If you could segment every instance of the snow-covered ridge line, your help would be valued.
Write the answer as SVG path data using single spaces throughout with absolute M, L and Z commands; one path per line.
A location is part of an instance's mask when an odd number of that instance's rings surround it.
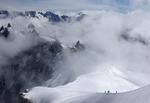
M 86 12 L 83 19 L 81 19 L 79 23 L 77 19 L 75 19 L 79 16 L 73 16 L 67 15 L 75 22 L 69 22 L 71 21 L 63 22 L 66 20 L 59 21 L 59 19 L 62 15 L 66 15 L 66 14 L 47 12 L 40 12 L 40 15 L 36 10 L 36 15 L 32 12 L 27 12 L 22 14 L 26 16 L 10 16 L 10 12 L 8 17 L 5 17 L 6 12 L 1 13 L 0 26 L 2 26 L 1 32 L 0 43 L 0 60 L 3 61 L 7 57 L 8 59 L 20 54 L 20 52 L 28 51 L 30 47 L 34 47 L 34 40 L 36 45 L 38 40 L 35 38 L 39 38 L 49 43 L 49 41 L 58 40 L 62 49 L 64 58 L 56 66 L 58 69 L 51 78 L 46 78 L 47 82 L 42 76 L 44 82 L 43 87 L 36 87 L 32 89 L 29 93 L 33 93 L 33 95 L 27 95 L 38 102 L 45 101 L 45 102 L 49 101 L 49 97 L 53 96 L 53 93 L 56 94 L 50 101 L 54 101 L 57 103 L 67 100 L 67 102 L 70 97 L 74 97 L 87 94 L 99 92 L 110 91 L 111 93 L 116 91 L 121 92 L 133 90 L 137 88 L 142 87 L 150 83 L 149 77 L 150 57 L 149 49 L 150 43 L 150 34 L 149 30 L 150 22 L 149 23 L 150 13 L 133 12 L 128 14 L 123 14 L 116 12 L 106 11 Z M 16 68 L 20 71 L 25 71 L 21 69 L 22 67 L 28 72 L 26 72 L 33 81 L 36 80 L 36 75 L 30 76 L 30 71 L 26 70 L 26 66 L 32 70 L 39 71 L 46 73 L 47 68 L 51 70 L 45 62 L 50 60 L 49 59 L 53 53 L 47 53 L 49 46 L 46 44 L 40 44 L 40 49 L 37 47 L 33 49 L 33 57 L 29 55 L 32 54 L 31 51 L 27 52 L 28 55 L 19 56 L 17 60 L 16 59 L 10 59 L 15 62 L 8 62 L 8 65 L 4 66 L 6 68 Z M 72 48 L 73 43 L 79 40 L 86 46 L 86 50 L 81 52 L 76 52 L 78 47 L 84 50 L 84 46 L 78 44 L 81 42 L 77 42 Z M 49 65 L 54 62 L 57 63 L 57 61 L 50 61 Z M 55 98 L 60 97 L 59 102 Z M 41 55 L 38 51 L 42 51 L 42 57 Z M 3 77 L 1 83 L 3 87 Z M 5 35 L 8 33 L 9 30 L 9 36 Z M 7 24 L 11 23 L 11 27 Z M 43 64 L 41 68 L 40 64 Z M 31 69 L 33 65 L 34 69 Z M 37 75 L 41 75 L 38 72 Z M 69 49 L 71 49 L 72 54 Z M 38 76 L 37 79 L 40 79 Z
M 90 103 L 128 103 L 126 102 L 131 103 L 149 103 L 150 101 L 149 94 L 150 96 L 150 86 L 149 85 L 136 90 L 124 93 L 114 94 L 96 94 L 84 97 L 82 97 L 76 101 L 75 99 L 73 100 L 71 101 L 73 102 L 66 102 L 69 103 L 86 103 L 84 102 L 88 103 L 88 102 Z M 89 101 L 87 102 L 85 101 Z
M 23 94 L 24 95 L 24 99 L 34 103 L 43 103 L 43 101 L 47 101 L 49 103 L 144 103 L 148 103 L 150 102 L 150 98 L 148 98 L 150 94 L 150 85 L 143 87 L 142 88 L 127 92 L 121 93 L 100 93 L 96 92 L 94 93 L 78 91 L 72 91 L 72 92 L 66 89 L 66 90 L 61 88 L 57 89 L 43 87 L 39 87 L 33 88 L 33 90 Z
M 7 58 L 7 60 L 4 64 L 0 65 L 0 92 L 1 96 L 0 97 L 0 101 L 5 103 L 9 102 L 14 103 L 20 103 L 19 93 L 24 90 L 24 89 L 33 87 L 39 85 L 43 85 L 45 81 L 50 79 L 53 77 L 53 73 L 57 71 L 58 67 L 54 67 L 56 66 L 55 64 L 59 63 L 63 58 L 63 50 L 65 49 L 61 43 L 57 40 L 50 37 L 46 37 L 41 33 L 36 31 L 36 26 L 31 23 L 30 23 L 26 25 L 24 23 L 23 32 L 19 29 L 13 27 L 15 26 L 19 27 L 20 23 L 18 23 L 15 25 L 11 22 L 9 23 L 4 23 L 0 28 L 0 39 L 1 45 L 0 56 L 2 56 L 6 55 L 8 57 L 4 57 L 0 58 L 0 59 L 4 61 L 4 58 Z M 84 49 L 83 45 L 81 45 L 79 41 L 78 41 L 76 45 L 71 48 L 66 47 L 71 51 L 76 52 L 80 49 Z M 8 22 L 8 19 L 4 19 L 4 21 Z M 25 19 L 29 20 L 29 17 Z M 13 21 L 16 22 L 16 20 Z M 12 47 L 13 49 L 10 48 Z M 10 99 L 5 99 L 8 98 Z
M 75 17 L 74 15 L 74 17 L 69 15 L 59 14 L 49 11 L 42 12 L 40 11 L 26 11 L 22 12 L 18 11 L 14 11 L 0 10 L 0 18 L 4 18 L 2 19 L 7 18 L 12 18 L 20 16 L 22 17 L 26 17 L 39 18 L 39 16 L 41 16 L 49 19 L 49 21 L 56 22 L 60 22 L 65 21 L 69 22 L 73 20 L 79 21 L 86 15 L 82 13 L 77 13 Z

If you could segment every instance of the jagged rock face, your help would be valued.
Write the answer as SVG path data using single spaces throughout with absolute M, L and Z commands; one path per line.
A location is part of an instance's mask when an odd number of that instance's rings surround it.
M 25 14 L 23 12 L 15 11 L 13 13 L 15 17 L 18 16 L 25 16 Z
M 11 18 L 19 16 L 25 17 L 38 18 L 39 18 L 38 15 L 38 14 L 41 15 L 46 18 L 51 22 L 57 22 L 55 23 L 64 22 L 71 22 L 73 20 L 77 21 L 81 21 L 85 16 L 85 14 L 81 13 L 80 12 L 76 18 L 75 16 L 75 18 L 70 16 L 64 15 L 58 15 L 52 12 L 48 11 L 44 12 L 46 13 L 41 12 L 31 11 L 20 12 L 16 11 L 10 13 L 9 11 L 4 10 L 0 10 L 0 18 L 7 18 L 11 17 Z
M 137 36 L 135 37 L 131 36 L 129 32 L 131 31 L 127 30 L 125 31 L 120 35 L 121 39 L 122 39 L 129 42 L 134 43 L 139 43 L 143 45 L 149 45 L 149 42 L 144 38 L 137 34 Z
M 3 25 L 0 29 L 0 38 L 2 36 L 6 38 L 10 35 L 10 33 L 8 29 L 8 28 L 12 26 L 10 24 L 8 25 L 9 27 L 4 27 Z
M 36 17 L 36 11 L 26 11 L 25 14 L 27 16 L 32 17 Z
M 64 21 L 68 21 L 68 23 L 71 19 L 71 17 L 64 15 L 61 16 L 61 17 Z
M 59 16 L 49 11 L 48 11 L 44 14 L 43 15 L 43 16 L 48 18 L 50 22 L 51 21 L 56 22 L 60 22 L 61 20 Z
M 10 15 L 9 14 L 9 12 L 5 10 L 0 10 L 0 14 Z
M 0 38 L 1 36 L 7 38 L 8 38 L 9 34 L 10 36 L 10 31 L 7 29 L 11 28 L 11 24 L 9 22 L 7 26 L 8 27 L 1 26 L 0 29 Z
M 81 43 L 79 42 L 81 41 L 77 41 L 75 45 L 69 49 L 73 52 L 76 52 L 85 50 L 85 46 Z
M 86 15 L 82 13 L 79 13 L 79 15 L 76 20 L 79 21 L 81 21 Z
M 9 16 L 9 12 L 6 10 L 0 10 L 0 18 L 7 18 Z
M 0 99 L 1 103 L 20 103 L 19 93 L 23 90 L 27 88 L 32 88 L 30 87 L 36 86 L 41 84 L 45 81 L 51 78 L 53 73 L 55 70 L 55 65 L 58 63 L 56 62 L 62 59 L 62 49 L 63 49 L 59 42 L 58 43 L 57 41 L 52 43 L 48 42 L 41 42 L 35 46 L 31 48 L 30 49 L 20 53 L 14 57 L 9 59 L 7 64 L 1 66 L 1 72 L 2 70 L 0 77 Z

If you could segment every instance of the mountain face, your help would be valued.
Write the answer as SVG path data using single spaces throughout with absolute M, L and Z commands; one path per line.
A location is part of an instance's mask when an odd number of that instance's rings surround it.
M 124 103 L 126 99 L 131 103 L 136 102 L 134 98 L 139 97 L 138 102 L 136 103 L 149 103 L 149 100 L 144 97 L 149 97 L 149 87 L 140 91 L 130 93 L 129 91 L 141 88 L 146 85 L 150 84 L 149 76 L 150 70 L 150 56 L 149 49 L 150 39 L 149 32 L 150 20 L 149 22 L 150 14 L 137 11 L 126 14 L 114 11 L 83 11 L 78 13 L 76 12 L 55 12 L 47 11 L 43 12 L 33 11 L 23 11 L 25 12 L 1 10 L 0 13 L 0 99 L 1 103 L 97 103 L 101 102 L 112 103 Z
M 47 11 L 45 14 L 41 13 L 43 16 L 49 19 L 49 21 L 60 22 L 61 20 L 61 18 L 57 15 L 51 12 Z
M 31 44 L 29 47 L 17 53 L 17 54 L 10 57 L 8 56 L 6 61 L 4 64 L 0 65 L 0 99 L 1 103 L 26 103 L 25 99 L 22 98 L 22 94 L 21 93 L 27 89 L 36 86 L 40 86 L 44 84 L 47 80 L 51 79 L 58 68 L 57 66 L 59 62 L 64 60 L 64 48 L 61 43 L 57 40 L 47 40 L 44 38 L 40 37 L 39 33 L 37 32 L 35 28 L 36 28 L 33 24 L 29 24 L 26 31 L 21 31 L 22 35 L 26 37 L 27 35 L 23 34 L 27 32 L 32 43 L 33 40 L 31 35 L 33 35 L 33 39 L 37 37 L 36 43 Z M 14 39 L 10 40 L 13 35 L 14 30 L 12 30 L 13 26 L 15 26 L 9 23 L 8 22 L 7 26 L 2 25 L 0 28 L 0 39 L 2 39 L 2 41 L 13 43 Z M 72 52 L 76 52 L 84 49 L 84 46 L 78 41 L 75 45 L 75 46 L 68 48 L 67 49 Z M 49 18 L 50 22 L 62 22 L 57 20 L 55 17 L 59 18 L 59 16 L 49 12 L 50 13 L 47 12 L 44 17 Z M 22 13 L 17 13 L 17 16 L 25 16 L 33 18 L 37 18 L 36 16 L 36 12 L 32 11 L 28 12 L 24 12 L 26 13 L 22 15 Z M 5 14 L 9 12 L 2 12 L 4 16 Z M 18 36 L 18 34 L 15 35 Z
M 14 57 L 9 59 L 8 60 L 7 64 L 1 66 L 0 86 L 0 99 L 2 103 L 20 103 L 19 100 L 19 94 L 20 92 L 26 90 L 24 89 L 30 88 L 34 86 L 40 85 L 45 81 L 52 77 L 53 73 L 55 70 L 56 69 L 55 66 L 60 59 L 61 61 L 62 49 L 63 49 L 59 42 L 45 42 L 43 41 L 25 51 L 18 54 Z
M 39 18 L 39 14 L 40 15 L 46 18 L 51 22 L 63 22 L 63 21 L 67 22 L 71 22 L 73 20 L 78 21 L 82 20 L 85 15 L 86 14 L 79 13 L 76 17 L 64 15 L 59 15 L 54 13 L 50 11 L 42 12 L 32 11 L 28 11 L 22 12 L 16 11 L 10 12 L 6 10 L 0 10 L 0 18 L 10 18 L 11 17 L 12 18 L 20 16 L 23 17 L 24 17 Z
M 0 10 L 0 18 L 7 18 L 9 16 L 9 12 L 6 10 Z

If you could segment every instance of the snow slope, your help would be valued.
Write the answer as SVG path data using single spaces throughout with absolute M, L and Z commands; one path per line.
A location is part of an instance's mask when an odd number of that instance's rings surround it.
M 122 14 L 115 12 L 107 11 L 103 11 L 91 12 L 85 11 L 86 17 L 82 21 L 69 24 L 65 24 L 53 25 L 50 31 L 54 30 L 56 32 L 51 33 L 52 35 L 56 35 L 64 45 L 69 45 L 72 41 L 80 39 L 87 47 L 87 50 L 83 52 L 77 53 L 73 55 L 67 54 L 67 60 L 60 66 L 60 70 L 56 76 L 56 78 L 52 78 L 52 80 L 48 81 L 48 84 L 57 84 L 52 87 L 36 87 L 31 89 L 29 93 L 25 94 L 25 98 L 27 98 L 35 103 L 83 103 L 120 103 L 126 102 L 126 100 L 130 100 L 128 103 L 136 102 L 135 97 L 142 93 L 144 99 L 147 98 L 149 92 L 144 93 L 138 90 L 134 92 L 129 92 L 149 84 L 150 83 L 149 76 L 149 42 L 149 34 L 147 26 L 149 24 L 147 19 L 150 15 L 148 13 L 138 12 L 134 12 L 127 14 Z M 119 94 L 103 94 L 104 92 L 109 90 L 112 93 L 119 92 Z M 64 82 L 71 78 L 75 78 L 70 82 L 64 85 L 63 81 Z M 143 103 L 143 101 L 138 100 L 138 103 Z M 139 16 L 142 18 L 135 18 L 135 16 Z M 128 92 L 127 94 L 121 92 Z M 134 96 L 129 96 L 133 94 Z M 144 92 L 146 91 L 144 88 Z
M 62 87 L 56 88 L 37 87 L 35 88 L 30 92 L 26 94 L 25 93 L 25 98 L 29 99 L 30 100 L 34 103 L 149 103 L 150 101 L 149 94 L 150 96 L 150 86 L 147 86 L 133 91 L 121 93 L 98 93 L 83 91 L 85 90 L 80 91 L 68 89 L 63 89 Z
M 73 98 L 64 102 L 61 103 L 149 103 L 150 101 L 149 94 L 150 96 L 150 86 L 146 86 L 148 87 L 144 87 L 130 92 L 114 94 L 112 93 L 113 94 L 109 93 L 111 94 L 97 93 L 88 95 L 79 97 L 77 98 Z
M 80 100 L 78 97 L 95 93 L 101 92 L 101 93 L 105 91 L 104 90 L 108 91 L 109 89 L 111 93 L 127 91 L 135 89 L 139 88 L 138 87 L 138 86 L 119 76 L 124 76 L 125 78 L 125 75 L 116 69 L 110 66 L 106 65 L 105 65 L 100 67 L 104 69 L 100 69 L 102 70 L 97 69 L 97 71 L 86 74 L 79 77 L 73 82 L 67 84 L 63 86 L 59 86 L 54 88 L 46 87 L 36 87 L 32 89 L 29 93 L 25 94 L 25 98 L 29 98 L 28 99 L 33 101 L 33 103 L 68 103 L 68 99 L 69 100 L 73 98 L 76 98 Z M 93 102 L 82 102 L 85 103 L 95 103 Z M 78 101 L 74 103 L 80 103 Z M 104 95 L 106 95 L 105 93 Z
M 113 11 L 84 11 L 84 15 L 80 21 L 75 20 L 68 22 L 63 21 L 57 22 L 53 22 L 47 18 L 38 15 L 38 17 L 18 16 L 11 18 L 0 18 L 0 25 L 6 26 L 9 23 L 13 24 L 10 31 L 10 40 L 5 38 L 0 38 L 0 56 L 3 60 L 7 57 L 12 57 L 22 51 L 33 45 L 34 39 L 38 36 L 47 40 L 51 41 L 55 39 L 59 41 L 63 45 L 64 49 L 64 59 L 57 66 L 58 69 L 56 70 L 54 75 L 40 87 L 32 88 L 30 92 L 25 95 L 25 97 L 33 101 L 33 103 L 41 103 L 45 102 L 60 103 L 67 101 L 74 97 L 74 98 L 89 94 L 107 91 L 110 90 L 112 94 L 117 91 L 122 92 L 130 91 L 144 86 L 150 84 L 149 75 L 150 71 L 149 66 L 150 68 L 150 52 L 149 54 L 150 46 L 150 34 L 149 29 L 150 23 L 149 19 L 150 17 L 150 13 L 141 11 L 136 11 L 130 12 L 125 14 Z M 71 53 L 66 50 L 71 47 L 79 40 L 82 42 L 87 49 L 81 52 Z M 56 19 L 55 16 L 58 17 L 56 14 L 53 19 Z M 50 17 L 51 13 L 48 13 Z M 4 53 L 6 56 L 3 57 Z

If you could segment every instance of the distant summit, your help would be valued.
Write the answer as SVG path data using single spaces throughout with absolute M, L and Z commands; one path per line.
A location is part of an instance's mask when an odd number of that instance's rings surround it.
M 0 10 L 0 19 L 9 18 L 14 18 L 19 16 L 24 17 L 35 18 L 39 18 L 39 16 L 41 16 L 48 19 L 50 22 L 65 22 L 78 21 L 82 20 L 85 15 L 86 14 L 80 13 L 78 13 L 77 16 L 73 17 L 75 16 L 61 15 L 59 15 L 50 11 L 41 12 L 35 11 L 23 11 L 25 12 L 15 11 L 11 12 L 6 10 Z

